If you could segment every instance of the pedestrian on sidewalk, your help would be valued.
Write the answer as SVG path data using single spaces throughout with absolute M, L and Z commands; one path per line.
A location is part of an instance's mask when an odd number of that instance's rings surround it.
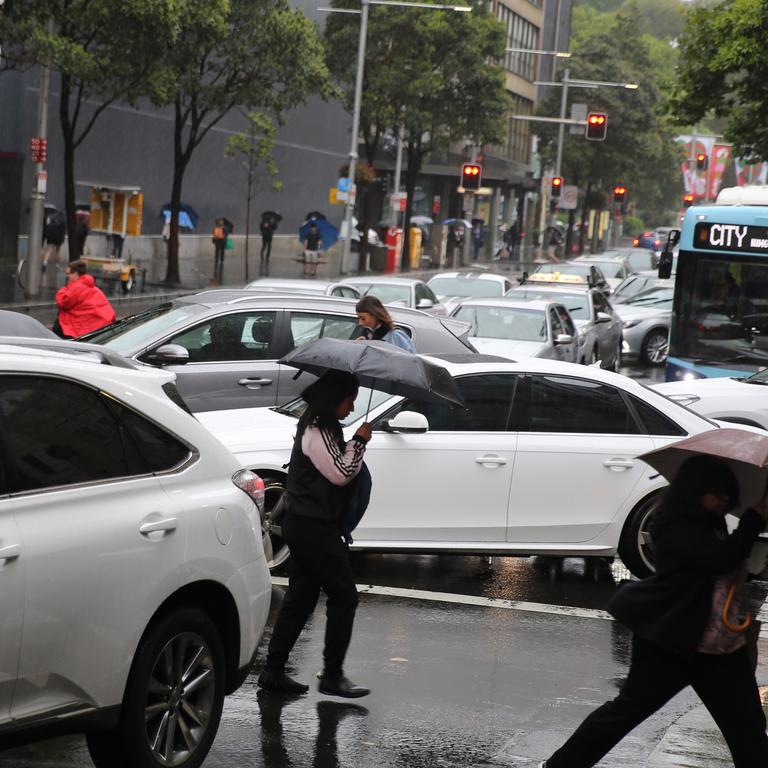
M 607 605 L 610 613 L 634 632 L 630 669 L 618 696 L 591 713 L 566 742 L 541 767 L 546 768 L 591 768 L 633 729 L 688 686 L 692 686 L 722 732 L 730 750 L 735 768 L 768 767 L 768 735 L 745 631 L 746 622 L 740 618 L 740 589 L 732 601 L 727 598 L 732 585 L 743 586 L 746 558 L 768 519 L 765 501 L 744 512 L 735 531 L 729 535 L 724 515 L 739 505 L 739 485 L 727 462 L 714 456 L 699 456 L 686 460 L 665 493 L 651 529 L 657 571 L 652 577 L 622 586 Z
M 392 318 L 378 297 L 368 294 L 359 300 L 356 306 L 358 321 L 364 332 L 356 340 L 383 340 L 407 351 L 416 353 L 416 349 L 410 337 L 403 331 L 397 328 Z
M 58 290 L 55 298 L 59 309 L 58 316 L 51 330 L 62 338 L 73 339 L 112 323 L 116 318 L 116 313 L 104 294 L 95 284 L 93 277 L 87 274 L 87 264 L 83 259 L 68 263 L 66 277 L 66 285 Z
M 264 689 L 292 693 L 306 693 L 309 687 L 287 676 L 285 668 L 289 655 L 302 629 L 315 608 L 321 589 L 327 596 L 324 667 L 318 686 L 320 693 L 356 699 L 370 693 L 370 689 L 353 684 L 344 674 L 343 665 L 351 637 L 358 595 L 349 560 L 348 546 L 343 539 L 344 517 L 351 498 L 351 483 L 361 470 L 366 447 L 372 435 L 371 424 L 364 422 L 349 441 L 345 443 L 340 422 L 352 412 L 359 386 L 355 375 L 331 369 L 303 391 L 302 396 L 307 406 L 299 421 L 289 465 L 286 494 L 287 508 L 282 521 L 282 534 L 291 552 L 289 582 L 270 640 L 265 666 L 257 682 Z
M 277 226 L 276 220 L 270 216 L 262 219 L 260 226 L 260 230 L 262 239 L 262 244 L 260 256 L 260 272 L 268 274 L 273 236 Z
M 212 236 L 212 241 L 214 245 L 214 279 L 220 283 L 222 282 L 223 274 L 223 263 L 228 234 L 224 224 L 224 218 L 216 218 Z
M 43 236 L 44 246 L 42 257 L 41 271 L 45 273 L 50 263 L 52 269 L 59 270 L 59 258 L 61 247 L 66 239 L 67 223 L 64 214 L 60 211 L 56 210 L 52 210 L 45 218 L 43 230 Z
M 313 221 L 304 240 L 304 276 L 315 276 L 320 252 L 323 243 L 317 226 Z
M 478 262 L 481 250 L 484 243 L 484 236 L 485 238 L 483 221 L 476 219 L 473 222 L 472 231 L 473 259 Z

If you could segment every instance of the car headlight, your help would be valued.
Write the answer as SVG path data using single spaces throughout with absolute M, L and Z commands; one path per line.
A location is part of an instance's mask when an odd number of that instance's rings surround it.
M 623 322 L 623 328 L 631 328 L 639 324 L 641 320 L 629 320 Z

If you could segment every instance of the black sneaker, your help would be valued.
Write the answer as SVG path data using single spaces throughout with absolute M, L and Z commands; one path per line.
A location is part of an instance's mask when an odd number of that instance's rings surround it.
M 266 669 L 261 672 L 258 678 L 257 682 L 259 686 L 267 690 L 298 694 L 308 693 L 309 687 L 293 679 L 281 671 L 275 671 Z
M 337 696 L 347 698 L 359 698 L 370 694 L 370 689 L 353 683 L 341 673 L 336 674 L 323 674 L 320 678 L 318 685 L 318 691 L 323 694 Z

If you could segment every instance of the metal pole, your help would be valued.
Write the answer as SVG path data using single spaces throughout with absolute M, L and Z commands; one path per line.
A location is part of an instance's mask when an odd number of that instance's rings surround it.
M 27 258 L 28 270 L 27 283 L 25 291 L 27 298 L 37 297 L 40 291 L 41 275 L 41 260 L 42 240 L 44 221 L 44 209 L 45 193 L 40 190 L 39 180 L 44 169 L 44 163 L 39 162 L 35 164 L 35 173 L 31 195 L 30 212 L 30 228 L 28 238 L 28 249 Z M 37 127 L 37 137 L 47 139 L 48 113 L 51 73 L 50 58 L 42 69 L 38 104 Z M 53 29 L 53 21 L 49 20 L 47 32 L 52 35 Z
M 561 165 L 563 149 L 565 124 L 561 122 L 558 128 L 558 137 L 556 161 L 555 176 L 561 177 Z M 563 84 L 561 98 L 560 119 L 565 121 L 565 116 L 566 110 L 570 67 L 566 67 L 563 74 Z
M 394 177 L 394 194 L 398 194 L 400 190 L 401 175 L 402 169 L 403 132 L 403 125 L 397 127 L 397 144 L 396 159 Z M 396 210 L 390 203 L 390 225 L 394 227 L 397 226 L 399 218 L 399 209 Z
M 349 186 L 348 197 L 345 209 L 345 223 L 346 237 L 343 244 L 340 272 L 345 275 L 349 269 L 351 246 L 351 223 L 354 211 L 355 179 L 356 162 L 358 157 L 358 142 L 364 68 L 368 19 L 370 0 L 361 0 L 361 19 L 359 37 L 356 79 L 354 99 L 351 144 L 349 156 Z

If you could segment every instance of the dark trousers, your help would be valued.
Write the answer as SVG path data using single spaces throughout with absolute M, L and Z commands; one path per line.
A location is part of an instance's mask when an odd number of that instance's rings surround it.
M 676 654 L 635 636 L 629 673 L 618 696 L 591 713 L 562 747 L 546 761 L 547 768 L 591 768 L 634 728 L 663 706 L 675 695 L 689 685 L 695 690 L 721 731 L 731 751 L 735 768 L 755 768 L 768 765 L 768 740 L 766 726 L 753 669 L 746 649 L 723 655 L 698 653 Z
M 282 531 L 291 553 L 290 562 L 289 585 L 274 627 L 267 654 L 266 667 L 274 671 L 282 670 L 295 643 L 307 620 L 314 610 L 322 588 L 327 597 L 324 657 L 324 671 L 329 674 L 340 673 L 350 641 L 358 597 L 353 574 L 350 566 L 347 547 L 342 540 L 339 531 L 329 524 L 319 520 L 289 514 L 284 517 Z
M 271 255 L 272 237 L 262 236 L 262 244 L 260 257 L 262 261 L 268 261 Z
M 214 273 L 214 278 L 220 281 L 222 280 L 223 272 L 223 265 L 226 242 L 224 241 L 214 241 L 215 250 Z

